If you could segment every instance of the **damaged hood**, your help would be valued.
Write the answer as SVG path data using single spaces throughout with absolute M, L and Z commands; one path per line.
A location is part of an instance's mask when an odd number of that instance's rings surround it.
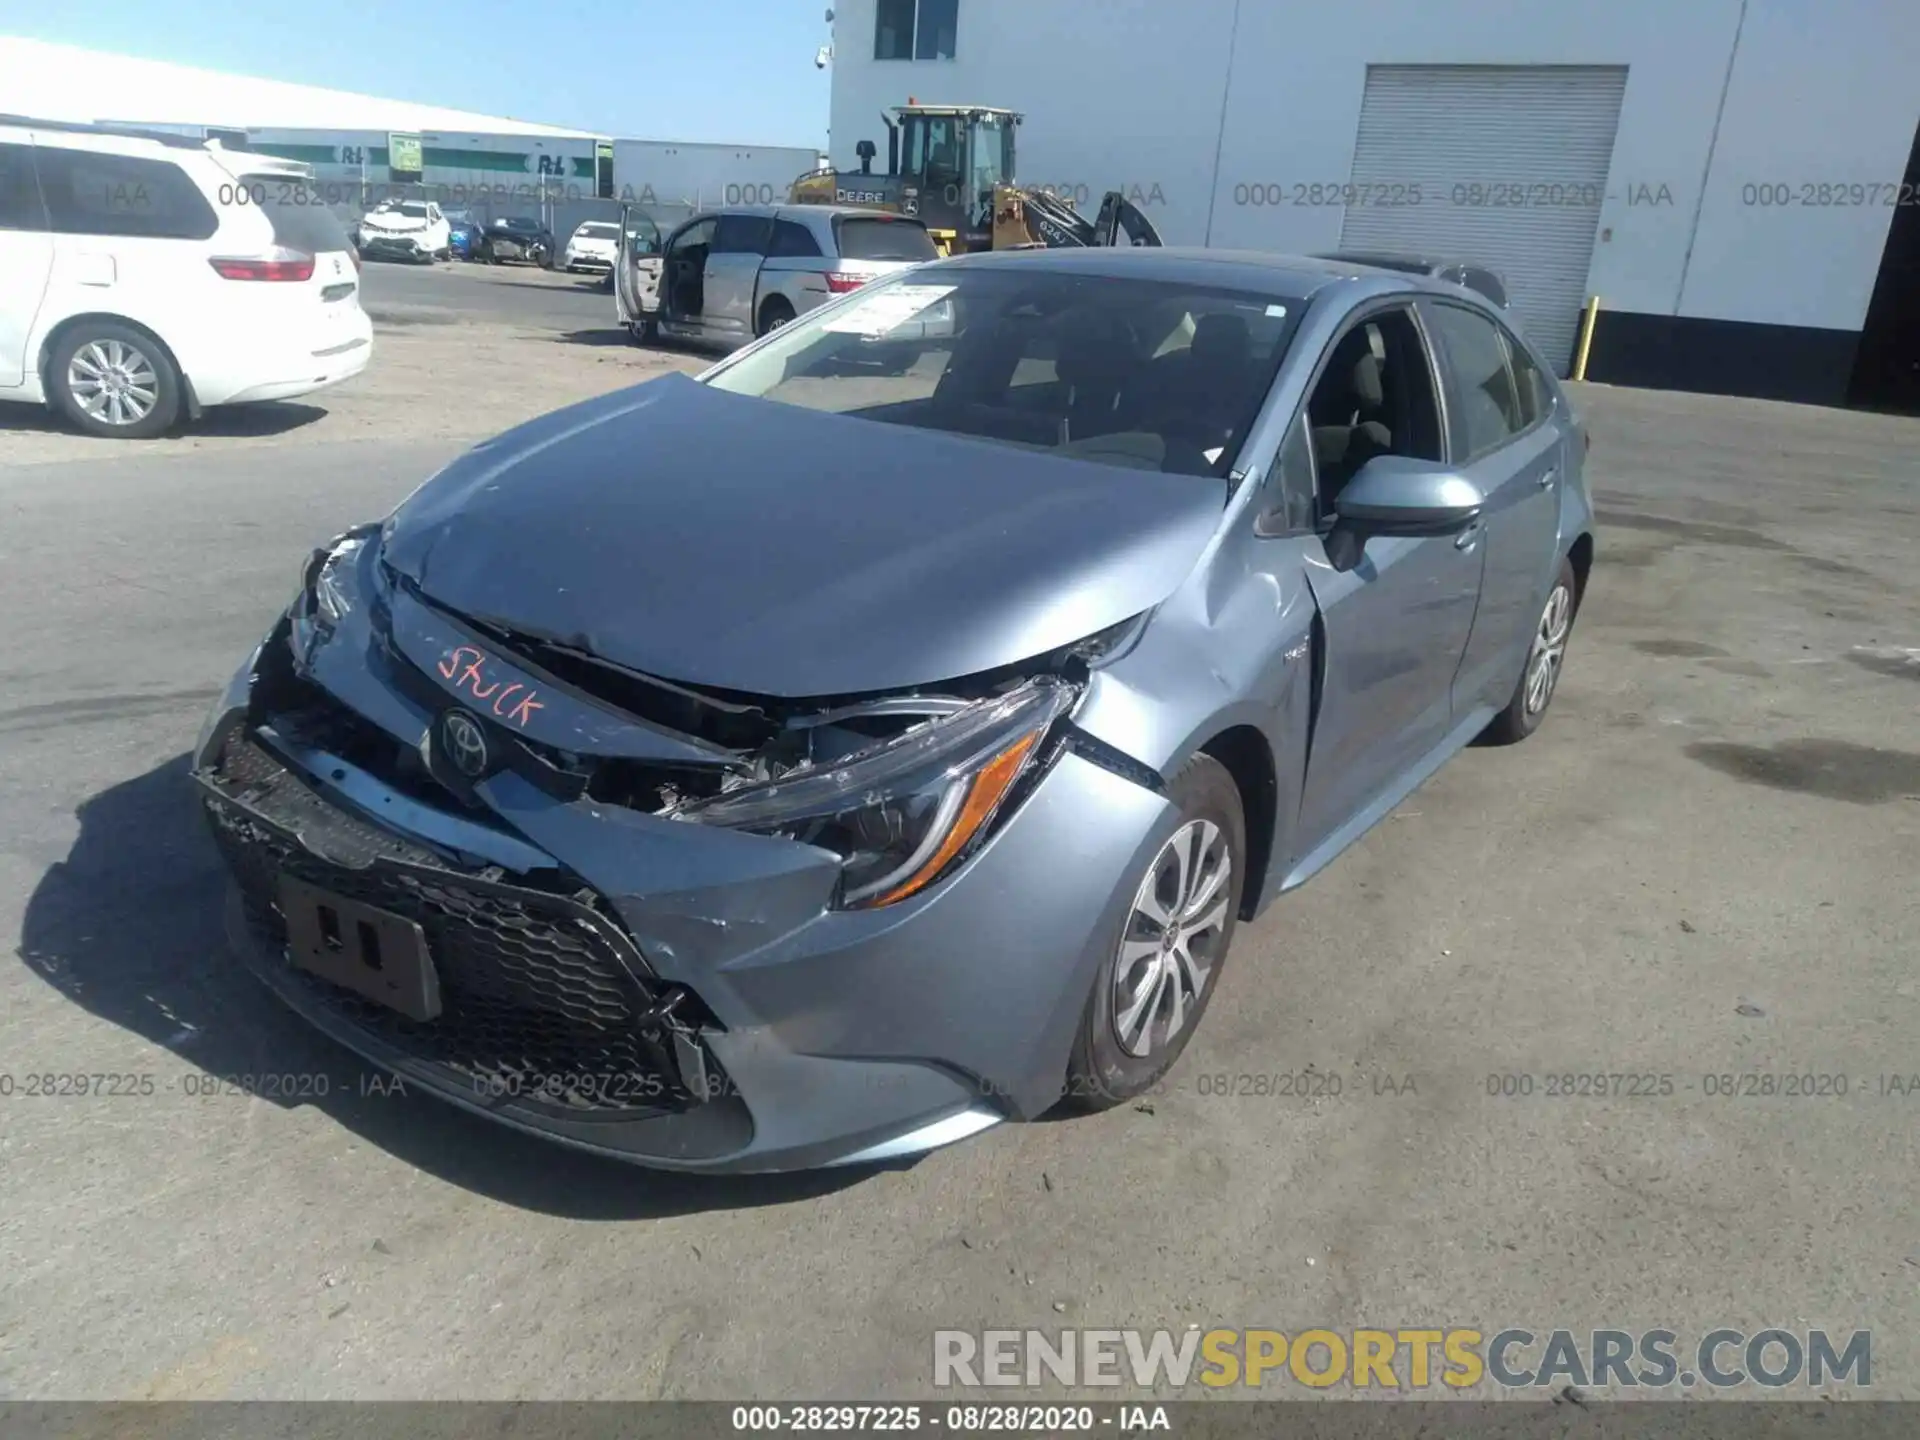
M 493 626 L 578 648 L 618 665 L 693 685 L 796 698 L 913 688 L 1013 664 L 1085 638 L 1163 601 L 1192 569 L 1219 523 L 1226 495 L 1220 481 L 1095 464 L 737 396 L 676 374 L 542 417 L 467 452 L 415 492 L 387 522 L 386 561 L 440 606 Z

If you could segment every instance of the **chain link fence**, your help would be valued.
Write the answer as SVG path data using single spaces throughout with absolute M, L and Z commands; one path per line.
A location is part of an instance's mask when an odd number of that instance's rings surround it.
M 384 202 L 436 202 L 450 218 L 464 217 L 483 227 L 500 218 L 525 217 L 537 219 L 553 236 L 560 249 L 580 224 L 591 221 L 617 223 L 626 205 L 650 217 L 664 238 L 679 223 L 711 208 L 748 203 L 767 203 L 766 186 L 716 185 L 681 193 L 656 192 L 652 187 L 630 188 L 610 199 L 581 193 L 581 185 L 530 181 L 467 184 L 431 182 L 341 181 L 318 178 L 312 182 L 316 193 L 351 232 L 365 214 Z

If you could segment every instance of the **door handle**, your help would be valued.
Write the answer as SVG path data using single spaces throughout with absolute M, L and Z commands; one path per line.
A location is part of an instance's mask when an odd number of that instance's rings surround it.
M 1551 487 L 1557 477 L 1557 470 L 1550 468 L 1539 477 L 1538 483 L 1540 488 L 1547 489 Z

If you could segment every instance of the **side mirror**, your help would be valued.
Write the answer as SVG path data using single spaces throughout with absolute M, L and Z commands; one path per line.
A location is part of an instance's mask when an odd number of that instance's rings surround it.
M 1357 533 L 1362 538 L 1374 536 L 1428 537 L 1454 534 L 1478 519 L 1486 499 L 1475 484 L 1442 464 L 1386 454 L 1368 461 L 1340 492 L 1335 508 L 1336 527 Z

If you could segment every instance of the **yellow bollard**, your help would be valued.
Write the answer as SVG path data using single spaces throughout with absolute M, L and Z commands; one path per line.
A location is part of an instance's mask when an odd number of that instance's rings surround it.
M 1576 381 L 1584 381 L 1590 349 L 1601 299 L 1596 295 L 1590 297 L 1583 322 L 1572 377 Z

